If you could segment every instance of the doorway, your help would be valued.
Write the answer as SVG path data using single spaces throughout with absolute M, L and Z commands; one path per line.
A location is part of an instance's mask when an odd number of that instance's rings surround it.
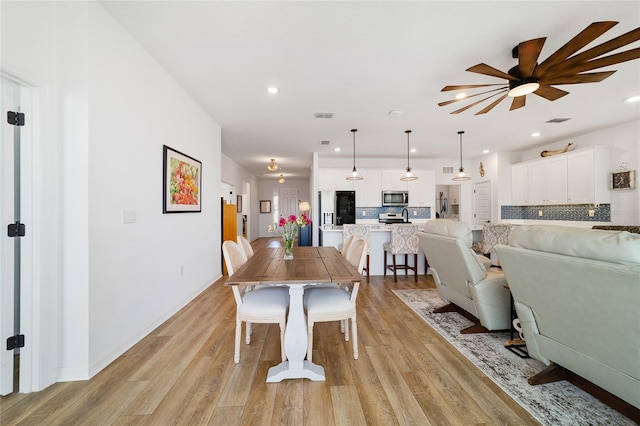
M 491 185 L 491 181 L 487 181 L 474 184 L 474 225 L 479 226 L 492 221 L 492 208 Z

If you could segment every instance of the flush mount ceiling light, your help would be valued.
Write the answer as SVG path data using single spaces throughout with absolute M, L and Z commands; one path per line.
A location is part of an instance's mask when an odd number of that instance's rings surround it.
M 351 129 L 351 131 L 353 135 L 353 166 L 352 173 L 347 176 L 346 179 L 349 180 L 362 180 L 363 176 L 359 174 L 356 168 L 355 163 L 355 135 L 358 130 L 356 129 Z
M 451 180 L 456 181 L 464 181 L 469 180 L 472 178 L 466 174 L 462 165 L 462 136 L 464 133 L 464 131 L 457 131 L 460 136 L 460 164 L 459 173 Z
M 268 86 L 267 89 L 266 89 L 269 94 L 276 94 L 280 91 L 279 90 L 277 86 L 270 85 L 272 86 Z
M 407 135 L 407 164 L 406 171 L 399 180 L 405 181 L 409 181 L 416 180 L 419 178 L 411 171 L 411 168 L 409 162 L 409 154 L 410 150 L 409 145 L 409 141 L 410 133 L 413 131 L 409 130 L 404 131 Z
M 279 178 L 278 179 L 278 183 L 282 184 L 285 183 L 285 179 L 283 174 L 280 174 Z
M 275 159 L 272 158 L 269 163 L 267 167 L 268 170 L 270 171 L 274 171 L 278 170 L 279 167 L 275 160 Z

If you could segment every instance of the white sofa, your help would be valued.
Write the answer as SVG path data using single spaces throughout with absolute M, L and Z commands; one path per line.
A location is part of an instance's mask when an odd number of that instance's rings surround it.
M 504 274 L 500 271 L 489 270 L 491 261 L 483 256 L 477 256 L 471 248 L 472 232 L 469 226 L 463 222 L 443 219 L 426 221 L 422 231 L 418 233 L 419 242 L 428 260 L 440 296 L 446 301 L 471 314 L 474 320 L 479 319 L 479 324 L 462 331 L 463 333 L 492 331 L 508 329 L 511 323 L 510 310 L 510 297 Z M 454 309 L 453 305 L 450 309 L 442 309 L 435 312 L 443 312 Z
M 511 290 L 529 354 L 557 370 L 561 366 L 640 409 L 640 235 L 626 232 L 596 230 L 554 226 L 523 226 L 514 229 L 509 246 L 499 245 L 497 251 Z M 529 379 L 530 384 L 546 383 L 554 380 L 552 372 L 548 369 Z

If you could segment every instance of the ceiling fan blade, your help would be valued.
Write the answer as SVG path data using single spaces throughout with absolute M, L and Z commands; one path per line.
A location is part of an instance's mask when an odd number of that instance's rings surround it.
M 582 72 L 604 67 L 640 58 L 640 48 L 635 48 L 630 50 L 611 55 L 585 62 L 576 64 L 569 67 L 564 67 L 559 71 L 554 70 L 544 77 L 547 79 L 557 76 L 577 74 Z
M 562 62 L 571 55 L 578 51 L 617 24 L 615 21 L 605 21 L 603 22 L 594 22 L 574 37 L 545 60 L 539 64 L 534 73 L 533 76 L 537 78 L 541 76 L 551 67 Z
M 506 79 L 512 81 L 519 81 L 519 79 L 499 70 L 488 65 L 483 63 L 471 67 L 466 70 L 467 71 Z
M 507 97 L 507 96 L 506 92 L 505 94 L 475 114 L 476 115 L 484 114 L 488 112 L 492 109 L 499 103 Z
M 538 58 L 544 45 L 546 38 L 540 38 L 523 42 L 518 45 L 518 57 L 519 63 L 518 67 L 520 74 L 520 78 L 525 79 L 531 77 L 536 66 Z
M 540 80 L 540 84 L 552 85 L 575 84 L 600 82 L 607 78 L 616 72 L 615 70 L 612 71 L 600 72 L 580 74 L 563 76 L 544 78 Z
M 495 89 L 490 90 L 471 95 L 469 95 L 463 98 L 457 99 L 453 99 L 451 100 L 438 103 L 439 106 L 443 106 L 447 105 L 467 99 L 489 93 L 502 90 L 506 90 L 504 89 L 506 88 L 502 87 L 501 88 Z
M 526 95 L 522 96 L 516 97 L 514 97 L 510 108 L 510 111 L 520 108 L 525 106 L 526 100 Z
M 537 90 L 533 92 L 533 93 L 546 99 L 552 101 L 554 101 L 570 93 L 568 92 L 551 86 L 545 85 L 541 85 Z
M 640 40 L 640 27 L 639 27 L 609 41 L 596 46 L 570 58 L 558 65 L 563 68 L 569 68 L 577 64 L 583 63 L 597 57 L 632 43 L 636 41 Z M 555 66 L 553 71 L 555 73 Z
M 440 90 L 442 91 L 448 91 L 459 90 L 476 88 L 492 86 L 504 86 L 504 84 L 479 84 L 475 85 L 459 85 L 445 86 L 445 87 Z
M 454 111 L 449 114 L 458 114 L 465 111 L 470 108 L 483 102 L 503 92 L 498 92 L 498 93 L 491 95 L 480 100 L 470 104 L 460 109 Z

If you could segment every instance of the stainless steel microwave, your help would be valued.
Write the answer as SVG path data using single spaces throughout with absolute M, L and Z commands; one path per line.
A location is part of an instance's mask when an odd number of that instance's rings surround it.
M 409 196 L 408 191 L 382 191 L 382 206 L 407 206 L 409 203 Z

